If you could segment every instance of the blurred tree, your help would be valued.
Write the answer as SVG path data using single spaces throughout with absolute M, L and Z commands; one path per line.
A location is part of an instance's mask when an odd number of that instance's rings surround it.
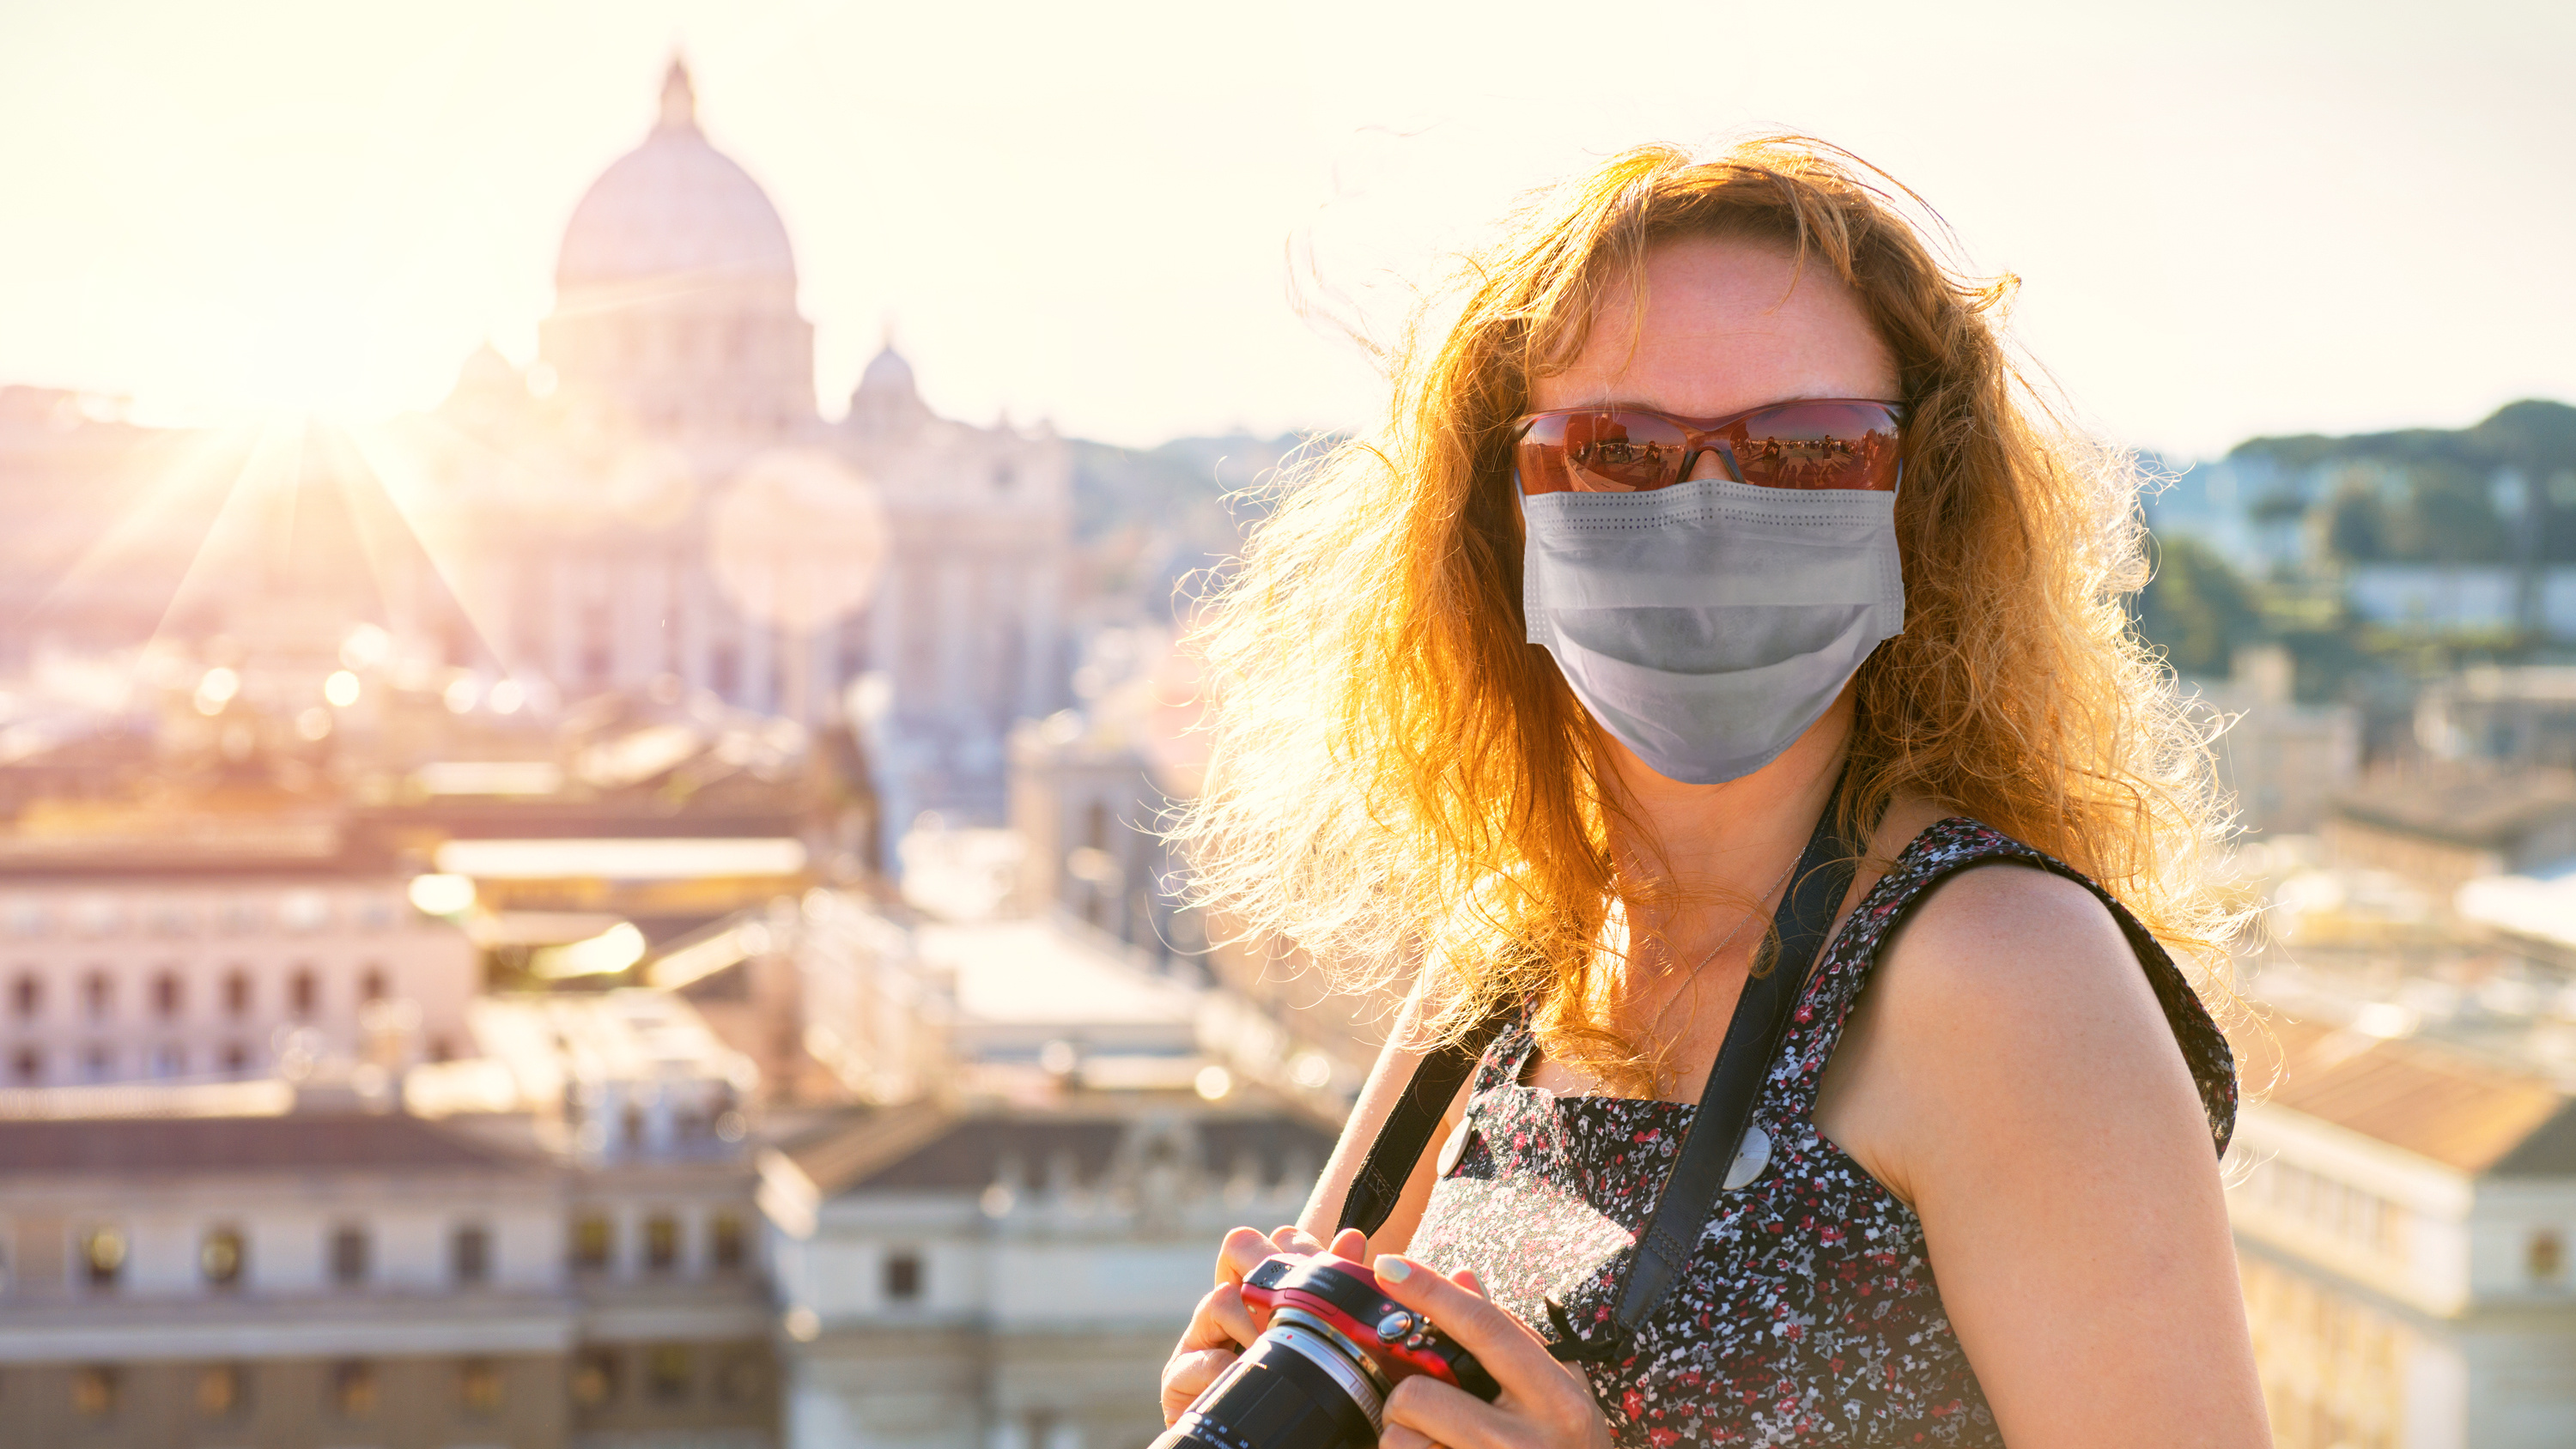
M 2458 430 L 2416 429 L 2341 437 L 2310 435 L 2251 439 L 2230 452 L 2230 460 L 2265 464 L 2284 481 L 2249 507 L 2257 521 L 2279 521 L 2315 503 L 2319 541 L 2345 560 L 2460 563 L 2511 562 L 2530 556 L 2548 562 L 2576 562 L 2576 407 L 2541 399 L 2509 404 L 2473 427 Z M 2498 506 L 2497 478 L 2510 471 L 2538 489 L 2530 518 Z M 2329 479 L 2332 487 L 2305 486 L 2295 480 Z M 2536 525 L 2540 535 L 2527 541 L 2522 531 Z
M 2142 637 L 2158 648 L 2178 673 L 2222 677 L 2229 674 L 2235 649 L 2267 637 L 2262 611 L 2251 588 L 2213 548 L 2195 538 L 2180 537 L 2152 540 L 2154 570 L 2149 582 L 2130 602 L 2134 626 Z

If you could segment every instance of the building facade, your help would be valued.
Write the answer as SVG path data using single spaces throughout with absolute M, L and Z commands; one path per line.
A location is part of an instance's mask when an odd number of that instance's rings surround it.
M 480 956 L 462 930 L 414 910 L 398 877 L 316 870 L 288 874 L 258 869 L 125 874 L 106 869 L 15 873 L 0 867 L 0 1089 L 37 1089 L 109 1082 L 247 1077 L 371 1059 L 388 1070 L 467 1051 L 466 1006 L 481 984 Z
M 2228 1198 L 2275 1441 L 2283 1449 L 2545 1449 L 2576 1436 L 2576 1274 L 2567 1257 L 2576 1237 L 2576 1103 L 2547 1081 L 2364 1031 L 2276 1021 L 2262 1038 L 2239 1041 L 2246 1081 L 2274 1083 L 2268 1097 L 2248 1104 L 2238 1128 Z
M 1062 614 L 1070 529 L 1070 459 L 1052 432 L 941 419 L 921 400 L 910 365 L 888 345 L 867 368 L 841 420 L 824 422 L 814 405 L 812 329 L 798 310 L 795 264 L 785 228 L 761 188 L 699 129 L 691 81 L 676 61 L 665 81 L 658 119 L 642 145 L 610 166 L 576 206 L 562 243 L 555 310 L 541 325 L 540 361 L 523 372 L 487 350 L 472 361 L 424 440 L 436 519 L 424 529 L 481 641 L 509 671 L 540 677 L 568 696 L 675 681 L 736 705 L 814 723 L 855 719 L 867 726 L 889 821 L 900 827 L 923 809 L 994 821 L 1003 813 L 1003 742 L 1013 721 L 1057 708 L 1067 672 Z
M 952 1114 L 931 1106 L 874 1113 L 819 1131 L 765 1160 L 764 1187 L 786 1334 L 785 1440 L 796 1449 L 1124 1449 L 1160 1433 L 1159 1369 L 1207 1283 L 1213 1247 L 1233 1225 L 1293 1220 L 1332 1144 L 1329 1133 L 1304 1116 L 1214 1108 L 1181 1094 L 1095 1094 L 1057 1109 Z

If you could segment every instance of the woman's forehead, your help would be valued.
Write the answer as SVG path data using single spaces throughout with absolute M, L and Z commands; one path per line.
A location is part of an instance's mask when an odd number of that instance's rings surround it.
M 1641 319 L 1624 276 L 1605 289 L 1584 345 L 1561 371 L 1533 380 L 1533 410 L 1614 402 L 1631 403 L 1689 416 L 1720 416 L 1784 398 L 1806 396 L 1893 397 L 1896 383 L 1894 363 L 1851 289 L 1829 269 L 1812 261 L 1802 269 L 1786 249 L 1749 242 L 1691 238 L 1663 243 L 1644 262 L 1645 304 Z

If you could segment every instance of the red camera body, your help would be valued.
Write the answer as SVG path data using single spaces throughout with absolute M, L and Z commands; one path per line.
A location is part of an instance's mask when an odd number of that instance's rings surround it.
M 1241 1295 L 1258 1327 L 1266 1331 L 1276 1310 L 1292 1307 L 1328 1325 L 1371 1363 L 1389 1387 L 1418 1374 L 1458 1387 L 1489 1403 L 1499 1395 L 1499 1387 L 1473 1355 L 1431 1325 L 1423 1315 L 1385 1295 L 1368 1266 L 1324 1254 L 1307 1257 L 1276 1255 L 1264 1260 L 1241 1284 Z

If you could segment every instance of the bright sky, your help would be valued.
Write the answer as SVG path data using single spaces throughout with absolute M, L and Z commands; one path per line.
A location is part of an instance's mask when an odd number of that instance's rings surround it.
M 2022 275 L 2021 337 L 2100 429 L 2124 442 L 2208 454 L 2252 433 L 2462 424 L 2517 396 L 2576 398 L 2576 231 L 2575 7 L 2535 4 L 1790 5 L 1299 0 L 1295 5 L 888 5 L 819 0 L 443 0 L 415 3 L 0 0 L 0 379 L 130 394 L 141 417 L 183 421 L 296 402 L 375 412 L 434 403 L 479 339 L 530 359 L 563 221 L 592 177 L 643 136 L 672 46 L 687 50 L 708 134 L 766 185 L 794 237 L 827 411 L 836 413 L 890 314 L 934 406 L 969 419 L 1050 417 L 1067 433 L 1137 443 L 1234 427 L 1347 426 L 1372 416 L 1373 378 L 1360 352 L 1290 306 L 1292 251 L 1389 322 L 1390 278 L 1417 275 L 1516 192 L 1629 143 L 1783 125 L 1827 137 L 1885 166 L 1949 217 L 1975 266 Z

